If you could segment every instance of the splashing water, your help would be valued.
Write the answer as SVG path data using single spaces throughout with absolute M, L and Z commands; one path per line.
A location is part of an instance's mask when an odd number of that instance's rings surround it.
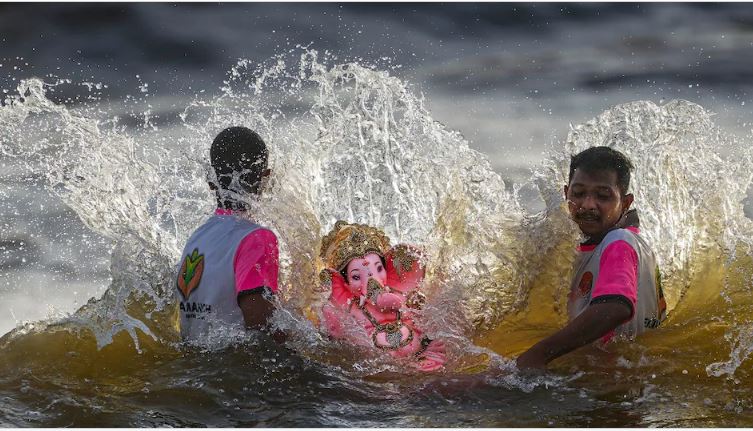
M 631 185 L 642 220 L 642 231 L 653 246 L 661 265 L 670 318 L 660 335 L 649 336 L 643 347 L 629 347 L 622 364 L 662 362 L 668 349 L 680 349 L 710 376 L 749 374 L 752 254 L 753 230 L 742 203 L 753 178 L 752 150 L 714 126 L 711 114 L 698 105 L 678 100 L 660 106 L 646 100 L 617 106 L 585 124 L 573 127 L 564 145 L 553 149 L 527 184 L 506 185 L 483 155 L 471 149 L 463 137 L 435 121 L 414 88 L 384 70 L 355 63 L 337 64 L 336 59 L 301 48 L 276 57 L 259 66 L 243 59 L 231 70 L 219 96 L 191 101 L 171 125 L 158 126 L 145 114 L 142 128 L 130 128 L 99 104 L 79 111 L 51 102 L 45 93 L 49 85 L 38 79 L 25 80 L 0 109 L 0 155 L 41 176 L 45 187 L 69 206 L 90 229 L 112 241 L 111 283 L 105 295 L 69 316 L 34 328 L 20 328 L 5 338 L 6 345 L 31 333 L 67 329 L 92 332 L 99 350 L 113 344 L 123 331 L 138 346 L 175 342 L 172 277 L 182 244 L 213 208 L 214 198 L 205 182 L 213 174 L 207 163 L 209 143 L 220 129 L 240 123 L 258 131 L 270 147 L 272 176 L 260 200 L 245 197 L 256 219 L 277 233 L 281 250 L 281 310 L 275 314 L 275 325 L 292 332 L 292 348 L 358 378 L 401 368 L 324 338 L 315 327 L 316 311 L 327 293 L 316 290 L 319 241 L 339 219 L 381 227 L 393 241 L 425 245 L 429 304 L 419 320 L 432 336 L 448 340 L 453 352 L 452 370 L 464 370 L 464 355 L 488 355 L 486 383 L 530 392 L 540 387 L 569 385 L 581 378 L 522 380 L 510 375 L 509 355 L 518 353 L 564 322 L 564 304 L 578 232 L 567 216 L 560 190 L 567 180 L 569 156 L 593 145 L 609 145 L 627 154 L 636 166 Z M 528 214 L 521 193 L 525 187 L 538 190 L 546 210 Z M 249 340 L 246 336 L 213 337 L 212 351 Z M 729 350 L 709 338 L 709 333 L 726 333 Z M 720 148 L 730 149 L 732 157 L 722 157 Z M 689 359 L 672 366 L 691 367 Z

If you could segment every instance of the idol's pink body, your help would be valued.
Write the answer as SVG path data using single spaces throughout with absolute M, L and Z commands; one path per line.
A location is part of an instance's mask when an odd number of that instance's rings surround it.
M 410 268 L 396 268 L 393 254 L 397 248 L 407 246 L 396 246 L 385 254 L 385 266 L 377 253 L 369 253 L 360 258 L 352 259 L 346 267 L 347 281 L 338 271 L 328 270 L 331 277 L 331 294 L 328 302 L 323 308 L 324 326 L 332 337 L 346 339 L 355 344 L 380 348 L 399 358 L 415 357 L 415 367 L 423 371 L 434 371 L 440 369 L 446 361 L 445 350 L 442 341 L 430 340 L 414 324 L 412 299 L 419 288 L 424 275 L 424 269 L 418 260 L 412 260 Z M 379 295 L 371 295 L 368 286 L 370 279 L 376 281 L 381 288 Z M 382 329 L 390 324 L 399 329 L 392 337 L 400 340 L 388 338 L 388 331 Z M 362 330 L 347 327 L 356 323 Z

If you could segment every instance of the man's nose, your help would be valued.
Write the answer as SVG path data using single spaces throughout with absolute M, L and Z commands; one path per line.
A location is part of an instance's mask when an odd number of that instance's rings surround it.
M 588 194 L 581 200 L 580 205 L 580 207 L 584 209 L 595 209 L 597 206 L 596 198 L 592 195 Z

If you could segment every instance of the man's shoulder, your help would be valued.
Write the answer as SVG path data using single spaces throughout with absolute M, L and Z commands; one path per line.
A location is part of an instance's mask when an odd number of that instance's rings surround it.
M 249 233 L 249 235 L 253 235 L 259 237 L 274 239 L 276 240 L 277 238 L 276 234 L 269 228 L 260 225 L 256 225 L 256 229 Z
M 636 228 L 630 227 L 625 228 L 617 228 L 609 231 L 602 241 L 602 243 L 608 243 L 620 240 L 633 240 L 640 237 L 640 231 Z
M 246 234 L 242 241 L 242 245 L 245 247 L 256 247 L 270 245 L 277 245 L 278 241 L 275 233 L 271 229 L 257 225 L 255 229 Z
M 653 255 L 653 249 L 647 238 L 636 228 L 630 227 L 626 228 L 619 228 L 609 232 L 602 241 L 600 245 L 601 249 L 605 250 L 618 244 L 627 244 L 637 253 L 639 257 L 646 255 Z
M 607 233 L 599 245 L 599 247 L 603 250 L 618 242 L 623 242 L 628 244 L 632 248 L 637 250 L 640 239 L 639 232 L 629 228 L 617 228 Z

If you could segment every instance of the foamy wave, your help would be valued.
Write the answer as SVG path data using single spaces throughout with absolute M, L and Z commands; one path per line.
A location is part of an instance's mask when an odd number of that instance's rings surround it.
M 105 110 L 89 116 L 52 103 L 45 95 L 45 82 L 34 78 L 21 83 L 18 96 L 9 98 L 0 109 L 0 151 L 43 178 L 47 188 L 73 209 L 89 228 L 113 240 L 112 284 L 102 299 L 86 306 L 66 321 L 92 330 L 101 348 L 124 330 L 137 342 L 137 331 L 162 341 L 175 336 L 169 315 L 173 299 L 172 275 L 180 247 L 194 228 L 212 211 L 213 197 L 206 186 L 208 146 L 215 134 L 226 126 L 242 124 L 258 130 L 271 147 L 273 176 L 262 199 L 247 198 L 256 219 L 274 229 L 280 240 L 283 314 L 276 316 L 277 324 L 299 335 L 294 344 L 304 351 L 307 345 L 333 349 L 309 321 L 325 294 L 316 290 L 318 242 L 338 218 L 382 227 L 393 241 L 426 245 L 429 270 L 426 287 L 435 309 L 449 314 L 423 317 L 428 332 L 458 339 L 459 356 L 470 351 L 471 339 L 517 315 L 525 325 L 527 312 L 549 323 L 564 319 L 563 305 L 577 231 L 566 215 L 562 195 L 570 155 L 593 145 L 610 145 L 626 153 L 637 164 L 632 186 L 643 221 L 643 231 L 655 247 L 664 272 L 670 309 L 675 309 L 689 290 L 702 288 L 691 285 L 711 249 L 718 251 L 727 267 L 750 250 L 752 223 L 743 215 L 742 202 L 753 177 L 751 152 L 721 132 L 701 106 L 680 100 L 661 105 L 645 101 L 616 106 L 586 124 L 574 127 L 562 147 L 553 149 L 546 162 L 527 183 L 509 189 L 482 154 L 470 149 L 464 138 L 434 120 L 417 91 L 387 71 L 354 62 L 344 63 L 312 50 L 296 49 L 258 65 L 243 59 L 231 71 L 219 97 L 193 100 L 180 114 L 180 122 L 165 131 L 144 116 L 145 127 L 127 128 Z M 711 368 L 732 373 L 750 354 L 745 330 L 739 330 L 732 356 L 741 360 Z M 538 189 L 546 210 L 528 214 L 521 197 L 522 189 Z M 730 146 L 737 150 L 736 158 L 722 158 L 718 146 Z M 489 345 L 504 346 L 505 339 L 489 341 Z

